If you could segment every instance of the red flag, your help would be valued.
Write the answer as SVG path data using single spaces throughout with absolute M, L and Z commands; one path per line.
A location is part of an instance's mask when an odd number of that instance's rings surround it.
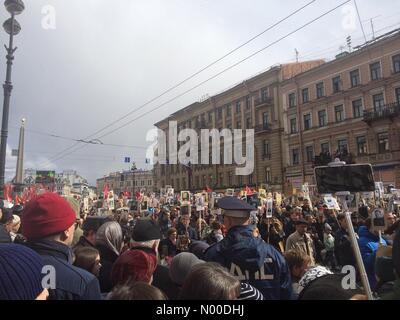
M 108 184 L 105 184 L 103 190 L 104 195 L 104 199 L 107 199 L 108 197 L 108 192 L 109 192 L 108 188 Z
M 208 186 L 206 186 L 206 189 L 207 193 L 211 193 L 213 190 Z
M 138 191 L 137 191 L 135 195 L 137 201 L 140 201 L 142 197 L 141 193 Z
M 17 195 L 15 197 L 15 204 L 18 205 L 22 203 L 22 199 Z
M 12 190 L 13 188 L 11 184 L 7 184 L 5 185 L 4 186 L 4 199 L 8 201 L 8 202 L 12 202 L 13 198 L 12 200 Z
M 246 193 L 247 195 L 251 195 L 252 193 L 252 192 L 249 186 L 246 185 Z

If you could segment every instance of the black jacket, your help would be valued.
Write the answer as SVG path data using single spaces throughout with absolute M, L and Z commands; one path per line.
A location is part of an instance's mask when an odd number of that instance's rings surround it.
M 73 248 L 73 252 L 74 251 L 80 248 L 85 247 L 95 247 L 91 242 L 87 240 L 85 236 L 81 236 L 78 241 Z
M 11 242 L 11 238 L 4 225 L 2 224 L 0 224 L 0 243 L 9 243 Z
M 176 255 L 177 253 L 177 249 L 176 244 L 174 245 L 171 240 L 167 238 L 168 239 L 161 240 L 160 244 L 158 249 L 160 256 L 165 256 L 165 254 L 172 257 Z M 163 251 L 165 250 L 166 252 Z
M 296 228 L 293 221 L 291 219 L 287 219 L 284 227 L 284 231 L 286 238 L 290 236 L 290 235 L 296 231 Z
M 349 237 L 349 236 L 346 230 L 342 228 L 338 228 L 340 229 L 334 234 L 335 241 L 334 245 L 335 255 L 340 266 L 351 265 L 356 266 L 356 262 L 354 254 Z
M 158 264 L 156 269 L 153 275 L 153 280 L 152 285 L 157 288 L 161 290 L 166 296 L 167 294 L 168 299 L 173 300 L 177 299 L 179 291 L 178 287 L 171 279 L 169 275 L 169 268 Z M 131 249 L 140 250 L 145 252 L 155 254 L 154 250 L 150 248 L 146 247 L 135 247 Z
M 114 264 L 118 257 L 118 255 L 113 251 L 107 247 L 102 245 L 98 245 L 95 247 L 99 250 L 101 267 L 100 269 L 99 276 L 100 288 L 102 293 L 106 293 L 111 291 L 113 287 L 111 280 L 111 272 Z
M 189 226 L 187 230 L 189 235 L 190 240 L 199 240 L 198 237 L 196 230 L 193 227 Z M 179 222 L 176 229 L 177 229 L 177 235 L 185 235 L 186 231 L 186 230 L 185 226 L 181 223 Z
M 26 245 L 42 256 L 45 265 L 50 265 L 54 267 L 55 271 L 55 289 L 49 289 L 49 300 L 100 300 L 101 298 L 98 279 L 94 275 L 82 269 L 72 265 L 72 252 L 71 248 L 60 242 L 48 240 L 39 240 L 34 242 L 27 242 Z

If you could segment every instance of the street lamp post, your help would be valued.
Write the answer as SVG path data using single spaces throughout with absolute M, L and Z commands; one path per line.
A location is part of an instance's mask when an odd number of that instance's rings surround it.
M 7 10 L 11 14 L 11 18 L 7 19 L 3 24 L 4 31 L 10 35 L 9 42 L 9 47 L 5 46 L 7 53 L 7 64 L 6 79 L 3 86 L 4 92 L 3 112 L 2 119 L 1 136 L 0 159 L 0 191 L 3 190 L 5 177 L 5 172 L 6 152 L 8 132 L 9 107 L 10 103 L 11 92 L 13 88 L 11 81 L 11 77 L 12 65 L 14 57 L 14 53 L 17 48 L 13 46 L 13 41 L 14 35 L 16 35 L 20 32 L 21 28 L 20 24 L 16 21 L 15 16 L 23 12 L 25 6 L 22 0 L 6 0 L 4 4 Z M 0 197 L 3 193 L 1 192 Z

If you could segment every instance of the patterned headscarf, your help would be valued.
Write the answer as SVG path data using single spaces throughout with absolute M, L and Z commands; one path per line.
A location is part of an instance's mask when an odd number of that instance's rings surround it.
M 330 270 L 323 266 L 316 266 L 309 269 L 308 269 L 299 282 L 298 293 L 299 293 L 310 283 L 318 278 L 330 274 L 334 274 Z
M 96 234 L 96 244 L 100 244 L 105 246 L 111 250 L 119 256 L 122 245 L 123 239 L 123 233 L 121 227 L 118 223 L 114 221 L 110 221 L 105 223 L 101 225 Z

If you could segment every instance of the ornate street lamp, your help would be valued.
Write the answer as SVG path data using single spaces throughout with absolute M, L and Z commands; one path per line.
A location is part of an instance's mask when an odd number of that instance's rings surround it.
M 16 21 L 15 16 L 21 14 L 25 8 L 25 6 L 22 0 L 7 0 L 3 3 L 6 9 L 12 16 L 8 19 L 3 23 L 3 27 L 6 33 L 10 35 L 9 40 L 9 47 L 5 46 L 7 53 L 7 64 L 6 79 L 3 87 L 4 91 L 3 112 L 2 119 L 1 136 L 0 159 L 0 197 L 2 197 L 3 193 L 2 191 L 4 186 L 5 172 L 6 150 L 7 145 L 8 129 L 9 108 L 10 102 L 11 92 L 13 88 L 11 81 L 12 64 L 14 59 L 14 53 L 17 48 L 13 46 L 14 35 L 17 35 L 21 30 L 20 24 Z

